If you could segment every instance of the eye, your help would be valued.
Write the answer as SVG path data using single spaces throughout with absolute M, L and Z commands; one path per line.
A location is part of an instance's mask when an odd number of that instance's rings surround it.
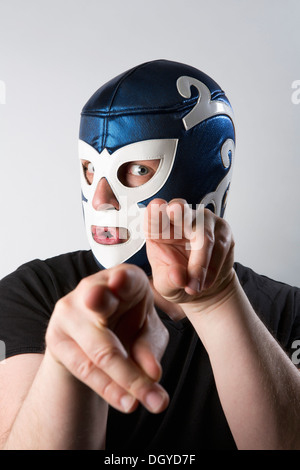
M 123 185 L 127 187 L 135 187 L 140 186 L 144 184 L 151 179 L 154 175 L 159 166 L 161 159 L 157 159 L 143 160 L 129 162 L 122 165 L 121 166 L 118 171 L 118 178 Z
M 92 163 L 88 161 L 82 160 L 82 166 L 85 178 L 88 184 L 91 185 L 93 181 L 94 172 L 95 172 L 94 168 Z
M 91 173 L 94 173 L 94 168 L 91 162 L 89 162 L 87 167 L 87 171 Z
M 133 175 L 138 176 L 144 176 L 148 174 L 149 174 L 149 168 L 146 167 L 146 166 L 138 164 L 132 164 L 128 166 L 127 172 Z

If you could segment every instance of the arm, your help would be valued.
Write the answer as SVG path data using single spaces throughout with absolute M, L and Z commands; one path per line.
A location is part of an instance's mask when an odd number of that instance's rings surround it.
M 147 253 L 152 266 L 154 286 L 159 293 L 170 302 L 178 304 L 194 326 L 209 355 L 221 403 L 238 448 L 243 449 L 300 449 L 300 377 L 298 371 L 259 319 L 253 310 L 237 279 L 233 269 L 234 244 L 230 228 L 226 222 L 205 209 L 202 230 L 202 245 L 194 242 L 192 233 L 190 240 L 192 250 L 185 250 L 187 240 L 147 239 Z M 176 221 L 176 209 L 172 202 L 165 208 L 174 226 Z M 151 204 L 148 208 L 148 216 L 151 221 Z M 151 203 L 162 203 L 157 200 Z
M 210 298 L 203 303 L 186 304 L 183 308 L 201 339 L 209 355 L 220 399 L 233 436 L 239 449 L 300 449 L 300 406 L 299 402 L 300 390 L 300 377 L 299 372 L 254 312 L 236 277 L 233 275 L 232 281 L 212 304 Z
M 147 277 L 140 269 L 129 265 L 123 265 L 109 270 L 102 271 L 83 280 L 76 289 L 58 302 L 50 320 L 46 335 L 46 352 L 40 364 L 35 364 L 31 376 L 25 386 L 14 376 L 14 385 L 20 387 L 21 392 L 18 397 L 18 405 L 13 404 L 11 409 L 2 425 L 2 449 L 93 449 L 104 448 L 105 444 L 106 424 L 108 404 L 124 412 L 129 412 L 135 409 L 140 401 L 151 412 L 160 412 L 167 406 L 168 400 L 167 394 L 157 383 L 161 374 L 159 360 L 167 343 L 167 332 L 161 323 L 154 309 L 152 294 Z M 12 358 L 6 361 L 12 373 L 14 363 L 18 362 L 17 358 Z M 3 368 L 3 381 L 7 379 L 8 375 Z
M 105 439 L 107 406 L 104 401 L 81 382 L 77 380 L 66 370 L 52 359 L 46 350 L 45 356 L 39 355 L 30 355 L 16 356 L 8 359 L 3 367 L 2 374 L 6 389 L 18 388 L 22 392 L 18 397 L 8 395 L 5 401 L 1 401 L 6 409 L 6 419 L 0 424 L 3 430 L 1 448 L 5 450 L 83 449 L 100 448 L 105 445 Z M 10 371 L 11 380 L 7 384 L 7 367 Z M 23 374 L 16 374 L 22 364 Z M 32 368 L 32 373 L 28 378 L 28 372 Z M 4 426 L 9 429 L 4 430 Z

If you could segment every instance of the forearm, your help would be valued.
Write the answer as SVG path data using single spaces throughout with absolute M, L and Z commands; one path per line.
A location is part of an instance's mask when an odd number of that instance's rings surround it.
M 213 307 L 209 302 L 197 308 L 196 304 L 182 306 L 199 335 L 209 355 L 220 399 L 229 425 L 238 447 L 242 449 L 287 449 L 300 448 L 300 407 L 299 403 L 300 389 L 300 376 L 298 371 L 259 319 L 253 310 L 235 276 L 227 289 Z
M 85 385 L 72 376 L 64 367 L 58 364 L 47 351 L 38 372 L 16 418 L 4 445 L 3 450 L 18 449 L 40 450 L 81 449 L 95 449 L 104 448 L 105 444 L 107 413 L 107 404 L 96 394 Z

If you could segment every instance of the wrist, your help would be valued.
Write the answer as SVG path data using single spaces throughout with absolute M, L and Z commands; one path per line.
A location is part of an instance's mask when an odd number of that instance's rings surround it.
M 46 348 L 42 366 L 43 366 L 42 370 L 48 377 L 53 384 L 55 383 L 57 388 L 65 388 L 79 391 L 84 389 L 85 385 L 79 381 L 51 351 L 47 346 Z
M 224 287 L 215 294 L 188 304 L 182 305 L 185 314 L 189 319 L 194 328 L 209 354 L 225 340 L 228 342 L 236 341 L 232 338 L 237 338 L 236 331 L 241 331 L 245 322 L 245 314 L 248 315 L 248 302 L 234 270 L 232 275 L 223 286 Z
M 209 289 L 208 291 L 204 291 L 199 297 L 191 302 L 187 302 L 179 305 L 184 311 L 187 316 L 192 315 L 198 315 L 205 316 L 212 312 L 217 310 L 223 307 L 232 297 L 236 295 L 238 291 L 241 287 L 238 280 L 234 268 L 230 273 L 222 282 L 220 286 L 216 289 Z

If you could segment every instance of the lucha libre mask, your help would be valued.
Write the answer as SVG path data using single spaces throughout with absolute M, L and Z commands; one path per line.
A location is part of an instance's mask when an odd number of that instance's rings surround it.
M 90 246 L 97 263 L 102 268 L 108 268 L 124 262 L 130 262 L 143 268 L 148 275 L 151 271 L 145 249 L 145 237 L 142 229 L 145 206 L 154 198 L 161 198 L 167 201 L 176 198 L 183 198 L 193 207 L 202 204 L 223 218 L 232 172 L 235 147 L 235 134 L 232 108 L 225 94 L 214 80 L 195 68 L 179 63 L 163 60 L 157 60 L 140 65 L 116 77 L 104 85 L 91 97 L 82 110 L 79 141 L 79 158 L 93 169 L 93 181 L 87 181 L 85 171 L 81 169 L 82 198 L 86 230 Z M 119 176 L 121 165 L 138 160 L 159 160 L 158 168 L 150 180 L 138 187 L 127 187 Z M 92 202 L 98 184 L 104 177 L 119 204 L 117 208 L 110 205 L 95 208 Z M 118 233 L 126 233 L 126 239 L 112 244 L 102 243 L 106 229 L 110 237 L 109 228 L 118 228 Z

